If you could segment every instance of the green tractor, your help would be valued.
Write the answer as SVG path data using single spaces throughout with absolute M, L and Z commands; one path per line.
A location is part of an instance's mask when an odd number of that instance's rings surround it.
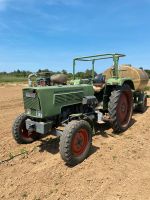
M 43 74 L 31 74 L 28 79 L 29 81 L 29 87 L 23 89 L 23 96 L 25 113 L 23 113 L 16 118 L 12 128 L 12 134 L 17 143 L 21 144 L 24 143 L 30 143 L 37 139 L 42 135 L 47 134 L 52 134 L 60 137 L 60 153 L 63 160 L 70 165 L 75 165 L 83 161 L 88 155 L 92 145 L 92 136 L 95 132 L 95 125 L 100 121 L 105 121 L 110 122 L 115 134 L 126 130 L 130 126 L 133 110 L 134 108 L 142 112 L 146 111 L 147 101 L 147 96 L 137 85 L 137 83 L 132 76 L 121 75 L 122 71 L 126 72 L 126 69 L 120 69 L 118 65 L 119 58 L 126 55 L 120 54 L 103 54 L 101 55 L 90 56 L 75 58 L 73 61 L 73 79 L 68 84 L 66 77 L 62 74 L 51 76 L 47 73 Z M 92 62 L 92 78 L 86 79 L 75 79 L 75 68 L 77 60 L 78 61 Z M 104 73 L 94 77 L 94 67 L 97 60 L 113 58 L 113 66 L 109 70 Z M 33 85 L 32 76 L 36 77 Z

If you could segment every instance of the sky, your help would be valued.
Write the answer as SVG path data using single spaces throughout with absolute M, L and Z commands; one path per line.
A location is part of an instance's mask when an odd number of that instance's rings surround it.
M 120 64 L 125 63 L 146 69 L 150 69 L 150 0 L 104 0 L 106 1 L 98 0 L 0 0 L 0 71 L 5 71 L 9 72 L 17 69 L 35 71 L 47 68 L 53 71 L 60 71 L 64 69 L 70 72 L 72 71 L 72 60 L 74 57 L 106 53 L 123 53 L 128 55 L 120 60 Z M 96 71 L 101 72 L 112 64 L 112 60 L 106 60 L 96 62 Z M 85 63 L 77 66 L 77 71 L 82 71 L 90 67 L 90 64 Z

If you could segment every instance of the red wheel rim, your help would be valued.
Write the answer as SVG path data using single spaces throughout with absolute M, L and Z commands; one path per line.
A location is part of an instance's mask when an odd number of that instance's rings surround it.
M 117 114 L 120 122 L 122 126 L 127 124 L 130 118 L 132 109 L 132 99 L 130 98 L 130 94 L 127 92 L 123 92 L 120 97 L 117 108 Z
M 29 135 L 28 131 L 26 129 L 22 129 L 22 137 L 26 138 L 30 138 L 32 136 L 30 135 Z
M 26 139 L 31 139 L 32 135 L 36 132 L 29 133 L 25 126 L 25 124 L 23 124 L 21 131 L 22 137 Z
M 88 137 L 89 139 L 88 134 L 88 133 L 86 129 L 80 129 L 74 136 L 72 140 L 72 142 L 71 146 L 72 152 L 75 156 L 79 156 L 84 152 L 86 148 L 88 143 Z

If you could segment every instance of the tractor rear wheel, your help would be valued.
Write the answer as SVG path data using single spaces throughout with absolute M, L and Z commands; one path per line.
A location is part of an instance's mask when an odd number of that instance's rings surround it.
M 135 110 L 139 112 L 144 113 L 146 111 L 147 107 L 147 98 L 146 94 L 145 95 L 144 93 L 140 99 L 141 103 L 140 104 L 136 106 Z
M 16 119 L 13 124 L 12 131 L 12 133 L 13 137 L 18 144 L 25 144 L 30 143 L 37 139 L 39 139 L 39 134 L 35 132 L 29 134 L 27 128 L 26 130 L 25 120 L 27 119 L 27 115 L 24 113 L 23 113 L 19 115 Z
M 131 121 L 133 110 L 133 97 L 131 89 L 128 85 L 123 85 L 122 87 L 118 89 L 111 92 L 110 100 L 108 105 L 108 109 L 111 121 L 112 127 L 115 133 L 118 133 L 126 130 L 129 126 Z
M 88 156 L 92 143 L 92 129 L 90 125 L 87 121 L 83 120 L 79 120 L 81 121 L 74 120 L 76 121 L 71 121 L 66 127 L 63 134 L 60 138 L 60 153 L 63 160 L 68 164 L 72 166 L 73 166 L 81 162 Z

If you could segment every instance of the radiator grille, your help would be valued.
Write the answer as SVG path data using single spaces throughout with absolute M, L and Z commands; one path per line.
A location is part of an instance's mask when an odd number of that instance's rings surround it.
M 35 98 L 30 97 L 26 97 L 26 93 L 25 91 L 23 95 L 24 101 L 24 105 L 25 109 L 29 109 L 40 110 L 40 105 L 39 100 L 37 95 L 36 94 Z
M 67 94 L 69 93 L 64 94 L 66 93 L 60 94 L 55 94 L 54 103 L 55 104 L 59 105 L 68 104 L 78 103 L 82 101 L 83 96 L 83 92 L 77 92 L 73 93 L 71 93 Z

